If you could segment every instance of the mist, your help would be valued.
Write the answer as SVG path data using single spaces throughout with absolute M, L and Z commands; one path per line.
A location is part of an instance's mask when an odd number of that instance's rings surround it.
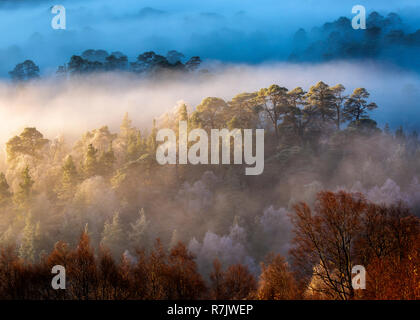
M 260 273 L 259 264 L 270 251 L 287 257 L 291 239 L 291 225 L 288 214 L 293 210 L 293 205 L 300 201 L 313 205 L 318 191 L 325 190 L 343 190 L 363 192 L 369 200 L 383 205 L 404 201 L 418 216 L 420 187 L 416 156 L 411 153 L 409 144 L 403 148 L 395 138 L 377 133 L 368 137 L 356 137 L 341 146 L 346 156 L 337 160 L 328 152 L 316 153 L 298 146 L 283 146 L 283 150 L 272 149 L 263 174 L 254 178 L 245 178 L 241 168 L 221 168 L 196 166 L 184 171 L 185 180 L 180 181 L 175 167 L 157 166 L 151 172 L 140 158 L 127 162 L 125 139 L 120 127 L 124 113 L 128 113 L 134 127 L 140 128 L 145 139 L 154 119 L 162 119 L 162 114 L 176 110 L 184 102 L 191 112 L 206 96 L 218 97 L 228 101 L 240 92 L 253 92 L 274 83 L 292 89 L 300 85 L 305 91 L 320 80 L 330 85 L 343 84 L 348 95 L 357 87 L 365 87 L 371 94 L 369 100 L 377 103 L 379 107 L 369 115 L 383 127 L 386 122 L 394 128 L 404 124 L 405 132 L 418 128 L 419 75 L 384 64 L 337 62 L 321 64 L 266 64 L 260 65 L 207 63 L 210 72 L 184 75 L 179 78 L 141 78 L 129 73 L 105 73 L 93 75 L 71 76 L 67 79 L 47 77 L 21 84 L 0 83 L 0 115 L 5 120 L 0 130 L 1 145 L 27 127 L 35 127 L 50 141 L 42 151 L 45 155 L 39 160 L 23 153 L 1 165 L 13 194 L 19 195 L 22 172 L 28 167 L 35 182 L 29 210 L 18 208 L 18 217 L 6 206 L 1 220 L 2 244 L 13 242 L 24 248 L 25 230 L 39 222 L 39 236 L 30 235 L 37 247 L 36 255 L 48 250 L 59 239 L 75 245 L 79 233 L 87 224 L 94 247 L 106 244 L 117 258 L 124 252 L 134 254 L 136 245 L 151 249 L 154 239 L 161 238 L 167 248 L 180 239 L 196 257 L 199 270 L 205 277 L 209 274 L 213 260 L 218 257 L 224 267 L 238 263 L 245 264 L 254 275 Z M 104 154 L 110 143 L 115 153 L 115 167 L 102 175 L 83 176 L 83 180 L 75 185 L 72 197 L 58 207 L 56 191 L 61 188 L 63 162 L 72 154 L 78 172 L 85 173 L 87 148 L 92 144 Z M 296 154 L 310 165 L 291 160 Z M 116 230 L 124 230 L 116 237 L 113 230 L 114 221 Z M 144 219 L 138 212 L 145 208 Z M 106 125 L 110 131 L 99 129 Z
M 300 85 L 306 92 L 312 85 L 321 80 L 330 85 L 341 83 L 347 88 L 346 93 L 351 93 L 355 88 L 364 87 L 371 93 L 370 100 L 376 102 L 380 107 L 371 114 L 381 127 L 387 123 L 393 128 L 402 125 L 408 130 L 418 129 L 420 86 L 420 76 L 416 73 L 399 70 L 391 66 L 372 63 L 359 63 L 337 62 L 313 65 L 309 64 L 268 64 L 256 66 L 248 65 L 208 65 L 211 72 L 205 75 L 180 79 L 165 80 L 143 79 L 123 73 L 109 73 L 62 80 L 52 77 L 16 86 L 3 81 L 0 85 L 0 116 L 6 120 L 0 128 L 0 141 L 3 146 L 8 139 L 17 134 L 25 127 L 37 127 L 46 137 L 51 138 L 62 135 L 74 138 L 91 129 L 107 125 L 114 131 L 118 129 L 124 113 L 128 112 L 136 125 L 151 127 L 152 121 L 177 106 L 183 100 L 192 111 L 205 97 L 214 96 L 229 100 L 240 92 L 253 92 L 274 83 L 292 89 Z
M 322 190 L 360 192 L 372 203 L 389 206 L 403 202 L 415 216 L 420 216 L 419 138 L 413 131 L 420 131 L 420 72 L 409 63 L 418 47 L 401 57 L 390 52 L 396 59 L 392 62 L 372 58 L 292 62 L 289 58 L 293 45 L 293 35 L 300 27 L 308 30 L 343 16 L 350 18 L 353 1 L 304 0 L 300 1 L 251 0 L 209 1 L 62 0 L 58 3 L 49 0 L 29 1 L 0 1 L 0 117 L 3 121 L 0 129 L 0 246 L 13 245 L 23 260 L 36 262 L 60 240 L 75 246 L 84 229 L 95 250 L 104 245 L 117 260 L 123 255 L 134 258 L 138 249 L 152 250 L 154 241 L 159 237 L 168 251 L 181 240 L 195 257 L 200 273 L 207 278 L 215 258 L 220 260 L 224 268 L 234 264 L 244 264 L 254 276 L 260 273 L 260 264 L 270 252 L 278 253 L 288 259 L 293 237 L 293 225 L 290 219 L 295 204 L 302 201 L 313 207 Z M 257 91 L 275 84 L 290 90 L 300 86 L 306 92 L 320 80 L 331 87 L 341 83 L 345 88 L 344 95 L 351 95 L 356 88 L 364 88 L 371 94 L 366 100 L 377 104 L 378 108 L 366 114 L 373 121 L 359 124 L 359 118 L 351 117 L 354 126 L 340 125 L 339 115 L 321 120 L 322 110 L 318 105 L 315 118 L 308 116 L 311 126 L 304 127 L 302 135 L 283 119 L 271 123 L 265 109 L 256 115 L 242 105 L 238 109 L 221 107 L 223 115 L 217 125 L 229 126 L 245 112 L 252 126 L 265 128 L 265 170 L 260 176 L 245 176 L 243 168 L 236 166 L 162 166 L 155 163 L 156 141 L 154 130 L 166 125 L 175 130 L 182 105 L 186 105 L 186 119 L 197 128 L 210 123 L 204 112 L 192 113 L 206 97 L 218 97 L 228 102 L 240 93 Z M 124 52 L 132 62 L 139 53 L 152 50 L 161 55 L 174 48 L 189 57 L 200 56 L 203 60 L 199 70 L 146 72 L 110 71 L 55 74 L 57 66 L 67 63 L 70 57 L 90 48 Z M 377 0 L 359 2 L 370 12 L 375 11 L 385 15 L 393 11 L 404 18 L 404 31 L 415 32 L 420 26 L 420 7 L 415 0 L 404 0 L 392 4 Z M 41 76 L 27 81 L 10 82 L 6 73 L 25 59 L 32 59 L 41 69 Z M 63 4 L 67 11 L 67 30 L 51 29 L 51 5 Z M 32 128 L 27 136 L 21 134 L 26 128 Z

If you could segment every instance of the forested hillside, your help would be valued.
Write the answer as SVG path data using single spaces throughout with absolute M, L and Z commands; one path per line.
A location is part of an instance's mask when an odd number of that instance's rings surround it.
M 28 298 L 179 299 L 221 298 L 228 299 L 256 298 L 267 299 L 315 298 L 349 299 L 354 298 L 419 298 L 419 236 L 420 196 L 419 167 L 420 143 L 416 132 L 406 132 L 402 126 L 393 133 L 388 126 L 379 129 L 369 111 L 382 108 L 372 101 L 367 88 L 354 88 L 346 91 L 342 85 L 317 82 L 306 92 L 300 87 L 292 89 L 275 84 L 257 91 L 239 93 L 229 101 L 216 97 L 205 97 L 198 106 L 181 105 L 153 121 L 149 128 L 139 127 L 129 114 L 122 112 L 120 131 L 113 132 L 104 124 L 83 134 L 75 143 L 45 136 L 34 127 L 28 127 L 5 143 L 7 158 L 0 175 L 0 295 L 5 298 Z M 260 176 L 245 176 L 243 165 L 161 165 L 156 162 L 156 133 L 161 128 L 170 128 L 177 132 L 179 120 L 188 121 L 188 129 L 201 128 L 207 131 L 214 128 L 265 129 L 265 168 Z M 49 288 L 51 265 L 61 264 L 68 268 L 69 291 L 56 292 Z M 368 289 L 363 292 L 354 292 L 349 275 L 353 264 L 364 264 L 368 273 Z

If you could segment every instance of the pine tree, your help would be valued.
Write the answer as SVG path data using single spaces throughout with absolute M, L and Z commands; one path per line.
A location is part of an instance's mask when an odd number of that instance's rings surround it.
M 178 110 L 177 114 L 178 120 L 177 122 L 182 121 L 187 121 L 188 119 L 188 115 L 187 108 L 186 104 L 182 104 Z
M 142 208 L 139 213 L 139 217 L 135 222 L 135 223 L 130 224 L 131 229 L 128 234 L 129 240 L 132 246 L 132 247 L 137 248 L 144 247 L 146 246 L 147 236 L 147 229 L 149 225 L 149 221 L 147 221 L 145 213 L 143 208 Z
M 320 115 L 322 122 L 326 122 L 326 121 L 334 119 L 335 109 L 336 98 L 332 89 L 328 85 L 321 81 L 316 84 L 316 85 L 311 87 L 309 91 L 306 95 L 307 100 L 309 105 Z
M 35 128 L 25 128 L 21 134 L 10 139 L 6 144 L 6 148 L 8 161 L 12 161 L 19 155 L 28 155 L 37 159 L 42 159 L 42 150 L 44 146 L 48 143 L 48 140 L 43 138 L 43 134 Z
M 61 189 L 59 192 L 59 198 L 65 200 L 70 199 L 74 194 L 78 180 L 78 174 L 73 159 L 71 155 L 69 155 L 66 159 L 62 168 L 62 174 Z
M 94 148 L 92 144 L 89 144 L 85 159 L 85 164 L 84 166 L 86 177 L 91 177 L 97 174 L 98 172 L 98 167 L 97 154 L 98 150 Z
M 23 205 L 24 205 L 30 200 L 32 193 L 32 188 L 34 183 L 35 183 L 30 174 L 30 171 L 28 166 L 22 171 L 21 178 L 22 182 L 19 185 L 19 190 L 17 194 L 17 200 L 18 204 Z
M 334 119 L 336 126 L 337 130 L 340 130 L 340 124 L 344 121 L 342 113 L 342 106 L 344 102 L 347 98 L 347 96 L 343 95 L 344 90 L 345 92 L 345 88 L 342 84 L 338 84 L 330 88 L 331 91 L 333 95 L 333 104 L 335 111 Z
M 143 145 L 144 145 L 142 136 L 141 131 L 136 129 L 132 127 L 132 122 L 129 118 L 127 112 L 123 119 L 122 123 L 120 127 L 120 136 L 122 140 L 125 151 L 125 161 L 131 161 L 136 160 L 141 155 L 144 150 Z
M 9 72 L 9 74 L 14 82 L 27 81 L 39 78 L 39 74 L 40 70 L 38 66 L 31 60 L 25 60 L 24 62 L 17 64 L 13 70 Z
M 344 105 L 344 109 L 343 110 L 345 119 L 353 122 L 358 126 L 360 119 L 368 119 L 367 111 L 375 110 L 378 106 L 374 103 L 368 103 L 366 99 L 368 99 L 370 95 L 368 91 L 364 88 L 358 88 L 354 90 L 354 91 L 346 101 Z
M 0 205 L 2 205 L 6 203 L 10 198 L 12 195 L 12 193 L 10 191 L 9 185 L 3 172 L 1 172 L 0 175 Z
M 240 124 L 238 118 L 235 116 L 233 116 L 229 122 L 228 121 L 227 125 L 229 129 L 229 130 L 233 130 L 233 129 L 241 127 L 240 126 Z
M 135 142 L 136 142 L 136 149 L 138 156 L 140 156 L 144 153 L 146 152 L 145 147 L 145 143 L 140 130 L 137 130 Z
M 279 122 L 281 119 L 288 106 L 288 95 L 287 97 L 288 88 L 282 87 L 274 84 L 269 87 L 259 90 L 255 99 L 256 104 L 263 110 L 267 119 L 272 124 L 275 133 L 276 139 L 279 139 Z
M 123 249 L 125 236 L 120 219 L 119 212 L 116 212 L 113 217 L 111 222 L 105 222 L 104 230 L 102 235 L 102 239 L 101 243 L 104 247 L 109 248 L 111 252 L 116 258 L 121 256 Z
M 32 216 L 33 215 L 29 214 L 26 219 L 26 223 L 23 230 L 21 243 L 19 249 L 19 257 L 25 261 L 31 263 L 35 261 L 36 247 L 35 242 L 38 235 L 39 237 L 39 222 L 35 226 L 32 221 Z
M 99 160 L 99 168 L 100 172 L 99 173 L 103 176 L 107 177 L 113 174 L 114 166 L 116 159 L 112 146 L 112 142 L 109 147 L 108 151 L 102 153 Z
M 157 146 L 156 136 L 157 134 L 156 120 L 154 118 L 153 122 L 153 126 L 152 131 L 148 138 L 147 146 L 149 154 L 153 154 L 152 155 L 156 154 Z
M 137 148 L 137 139 L 136 135 L 130 135 L 128 138 L 126 148 L 126 160 L 128 161 L 132 161 L 136 159 L 138 155 Z
M 132 126 L 131 128 L 132 122 L 128 115 L 127 111 L 124 115 L 124 117 L 120 126 L 120 134 L 123 138 L 128 137 L 132 128 Z

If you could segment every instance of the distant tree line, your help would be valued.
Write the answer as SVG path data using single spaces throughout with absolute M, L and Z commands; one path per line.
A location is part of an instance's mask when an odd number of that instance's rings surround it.
M 289 61 L 323 61 L 366 58 L 383 58 L 388 59 L 399 65 L 420 67 L 414 58 L 416 51 L 412 51 L 417 48 L 417 54 L 420 47 L 420 29 L 410 34 L 408 26 L 404 24 L 400 16 L 395 13 L 390 13 L 386 16 L 383 16 L 377 12 L 373 11 L 368 16 L 366 20 L 366 29 L 360 29 L 356 30 L 352 28 L 351 20 L 346 17 L 342 17 L 332 22 L 328 22 L 320 27 L 315 27 L 308 31 L 301 28 L 295 34 L 293 40 L 293 49 L 289 57 Z
M 73 55 L 68 63 L 58 67 L 57 71 L 57 75 L 63 76 L 68 75 L 76 75 L 87 74 L 97 72 L 122 71 L 140 74 L 155 74 L 164 71 L 192 72 L 198 69 L 202 61 L 198 56 L 191 57 L 186 63 L 181 62 L 186 58 L 183 54 L 175 50 L 169 51 L 166 56 L 159 55 L 152 51 L 146 52 L 139 55 L 135 61 L 129 62 L 127 56 L 118 51 L 110 54 L 104 50 L 96 50 L 90 49 L 85 51 L 80 55 Z M 22 63 L 16 65 L 15 67 L 9 74 L 14 82 L 18 82 L 27 81 L 39 78 L 40 68 L 31 60 L 27 60 Z

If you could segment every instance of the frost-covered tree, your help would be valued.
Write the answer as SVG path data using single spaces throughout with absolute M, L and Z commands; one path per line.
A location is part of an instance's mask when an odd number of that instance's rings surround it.
M 174 229 L 172 233 L 171 239 L 169 245 L 169 249 L 173 248 L 174 247 L 178 244 L 179 240 L 179 238 L 178 233 L 176 229 Z
M 61 187 L 59 191 L 59 197 L 63 200 L 67 200 L 73 197 L 74 193 L 75 193 L 77 184 L 79 179 L 76 167 L 73 160 L 72 155 L 68 155 L 66 159 L 62 168 L 62 176 Z
M 36 253 L 37 249 L 36 246 L 36 242 L 40 235 L 40 226 L 39 222 L 35 224 L 33 223 L 31 214 L 29 214 L 26 219 L 25 226 L 22 233 L 22 239 L 19 248 L 19 257 L 23 259 L 24 261 L 29 262 L 34 262 L 36 258 Z
M 125 234 L 121 222 L 119 212 L 115 212 L 115 213 L 111 221 L 106 222 L 104 226 L 104 232 L 103 230 L 101 245 L 109 249 L 115 257 L 119 257 L 123 253 L 125 245 Z
M 140 248 L 144 247 L 147 243 L 148 239 L 147 240 L 149 222 L 146 218 L 146 216 L 143 208 L 142 208 L 139 213 L 139 217 L 138 218 L 135 222 L 130 224 L 130 230 L 128 234 L 128 236 L 131 246 L 135 248 Z

